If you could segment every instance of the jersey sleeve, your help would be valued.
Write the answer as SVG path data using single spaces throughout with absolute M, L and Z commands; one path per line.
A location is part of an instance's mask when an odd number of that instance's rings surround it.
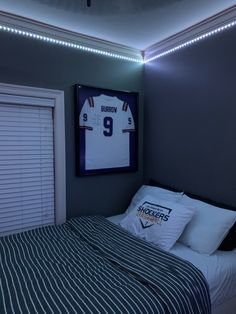
M 127 132 L 131 132 L 135 131 L 135 126 L 133 116 L 129 106 L 128 103 L 124 103 L 123 106 L 122 110 L 123 112 L 123 133 Z
M 93 105 L 93 101 L 92 97 L 90 97 L 86 99 L 80 113 L 79 120 L 79 127 L 82 128 L 90 130 L 94 129 L 92 128 L 91 117 L 91 109 Z

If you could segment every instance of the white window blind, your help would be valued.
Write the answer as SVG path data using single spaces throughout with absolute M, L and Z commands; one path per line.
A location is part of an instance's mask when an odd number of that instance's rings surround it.
M 54 154 L 53 131 L 53 108 L 48 107 L 0 103 L 0 236 L 29 229 L 39 226 L 51 224 L 55 223 L 54 177 Z

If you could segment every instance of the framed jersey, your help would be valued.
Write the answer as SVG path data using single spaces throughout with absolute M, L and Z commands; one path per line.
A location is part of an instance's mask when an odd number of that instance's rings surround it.
M 75 114 L 76 150 L 76 173 L 78 176 L 130 171 L 137 171 L 138 165 L 138 93 L 134 92 L 119 91 L 76 84 L 75 87 Z

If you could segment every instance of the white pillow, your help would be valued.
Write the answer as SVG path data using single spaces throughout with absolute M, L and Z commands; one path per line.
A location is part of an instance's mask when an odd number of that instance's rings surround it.
M 131 212 L 142 199 L 147 195 L 152 196 L 157 199 L 170 201 L 173 202 L 177 202 L 183 197 L 183 193 L 181 192 L 175 192 L 161 188 L 152 186 L 144 185 L 143 186 L 139 188 L 139 189 L 136 193 L 132 199 L 130 204 L 126 211 L 126 213 L 127 213 Z
M 225 237 L 236 220 L 236 212 L 211 205 L 201 201 L 194 199 L 184 195 L 180 202 L 183 206 L 187 206 L 192 208 L 195 212 L 194 216 L 184 231 L 179 240 L 182 243 L 190 247 L 197 252 L 210 255 L 219 247 L 222 241 Z
M 144 239 L 157 245 L 165 250 L 170 250 L 180 236 L 183 230 L 192 217 L 194 213 L 192 210 L 185 207 L 176 203 L 165 201 L 159 200 L 150 196 L 146 196 L 138 203 L 130 213 L 126 215 L 124 219 L 121 219 L 120 226 L 132 233 Z

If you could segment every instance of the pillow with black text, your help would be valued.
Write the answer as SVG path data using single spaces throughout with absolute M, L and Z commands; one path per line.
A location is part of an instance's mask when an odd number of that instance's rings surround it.
M 126 211 L 127 214 L 131 212 L 142 199 L 147 196 L 151 196 L 156 199 L 164 200 L 172 202 L 176 202 L 180 201 L 183 196 L 183 192 L 174 192 L 166 189 L 153 186 L 146 185 L 142 185 L 133 197 L 129 206 Z
M 155 244 L 161 248 L 168 251 L 173 246 L 180 236 L 186 225 L 190 220 L 194 213 L 194 211 L 177 203 L 157 199 L 150 196 L 146 196 L 136 205 L 130 213 L 125 216 L 120 223 L 120 226 L 135 235 Z

